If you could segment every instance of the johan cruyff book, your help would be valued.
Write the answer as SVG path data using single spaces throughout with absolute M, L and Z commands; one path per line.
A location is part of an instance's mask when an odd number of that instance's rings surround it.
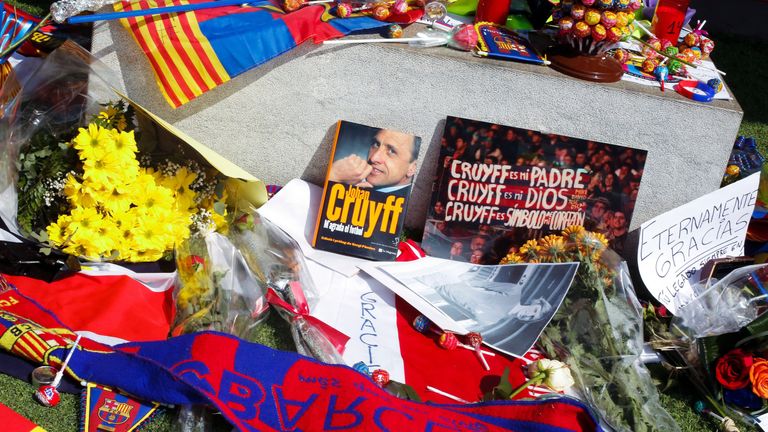
M 392 261 L 396 257 L 412 182 L 415 176 L 421 141 L 419 137 L 394 130 L 377 128 L 344 121 L 338 121 L 312 246 L 319 249 L 373 260 Z
M 568 226 L 577 225 L 605 234 L 611 248 L 622 255 L 648 151 L 448 116 L 442 140 L 422 245 L 425 251 L 432 256 L 481 264 L 495 264 L 510 252 L 516 252 L 526 241 L 559 232 Z

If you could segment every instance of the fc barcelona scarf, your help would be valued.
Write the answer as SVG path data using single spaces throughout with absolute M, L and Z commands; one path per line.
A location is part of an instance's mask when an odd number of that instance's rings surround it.
M 220 412 L 240 431 L 391 431 L 398 430 L 421 431 L 534 431 L 553 432 L 600 431 L 598 423 L 582 403 L 565 399 L 523 402 L 497 402 L 462 405 L 423 404 L 399 399 L 385 392 L 368 377 L 345 366 L 324 364 L 297 354 L 278 351 L 217 332 L 203 332 L 171 338 L 165 341 L 128 343 L 111 348 L 83 338 L 66 371 L 75 378 L 116 388 L 140 398 L 167 404 L 209 404 Z M 72 332 L 62 326 L 54 316 L 10 286 L 0 286 L 0 347 L 20 356 L 59 366 L 74 338 Z

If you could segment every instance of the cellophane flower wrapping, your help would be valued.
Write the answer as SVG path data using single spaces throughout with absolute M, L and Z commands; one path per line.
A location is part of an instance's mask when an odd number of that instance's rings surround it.
M 501 263 L 530 262 L 579 262 L 579 268 L 570 289 L 558 311 L 540 337 L 539 344 L 549 358 L 556 358 L 568 364 L 579 389 L 585 399 L 597 412 L 603 421 L 618 431 L 679 431 L 677 424 L 660 403 L 658 393 L 646 368 L 640 358 L 643 348 L 643 325 L 641 309 L 633 288 L 626 265 L 616 253 L 607 248 L 607 239 L 601 234 L 587 231 L 582 227 L 569 227 L 560 235 L 551 235 L 525 243 L 518 252 L 507 256 Z
M 190 236 L 194 231 L 223 224 L 227 209 L 227 182 L 234 181 L 221 175 L 203 156 L 177 136 L 164 130 L 150 114 L 136 109 L 118 93 L 109 79 L 113 74 L 85 50 L 68 41 L 52 53 L 15 89 L 3 87 L 0 136 L 2 156 L 0 163 L 0 214 L 11 230 L 80 258 L 92 261 L 150 262 L 171 258 L 175 245 Z
M 743 267 L 733 270 L 720 280 L 708 279 L 694 286 L 696 297 L 684 307 L 679 309 L 672 323 L 689 330 L 694 338 L 717 336 L 738 331 L 762 315 L 768 307 L 768 266 L 764 264 Z

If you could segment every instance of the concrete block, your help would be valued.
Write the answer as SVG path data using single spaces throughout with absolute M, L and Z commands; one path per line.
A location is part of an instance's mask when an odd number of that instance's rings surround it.
M 475 58 L 469 54 L 444 48 L 418 49 L 405 46 L 377 45 L 318 46 L 308 43 L 244 74 L 173 111 L 156 87 L 149 63 L 127 31 L 116 21 L 95 25 L 92 52 L 115 71 L 128 96 L 266 182 L 284 184 L 297 176 L 321 185 L 328 160 L 334 124 L 339 119 L 399 130 L 421 136 L 430 145 L 422 157 L 406 223 L 410 228 L 423 226 L 445 116 L 452 115 L 648 150 L 648 159 L 630 229 L 654 216 L 718 188 L 743 112 L 736 101 L 718 101 L 708 104 L 689 101 L 673 92 L 628 83 L 598 84 L 570 78 L 546 67 Z

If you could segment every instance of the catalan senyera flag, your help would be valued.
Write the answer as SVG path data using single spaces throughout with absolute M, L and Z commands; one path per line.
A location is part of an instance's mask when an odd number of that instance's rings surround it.
M 358 31 L 382 27 L 390 24 L 365 16 L 357 16 L 341 19 L 332 14 L 332 8 L 329 4 L 310 5 L 289 13 L 267 0 L 256 0 L 241 6 L 226 6 L 181 13 L 150 15 L 121 20 L 148 58 L 161 91 L 170 105 L 176 108 L 240 74 L 262 64 L 310 39 L 317 43 Z M 122 0 L 114 4 L 115 11 L 131 11 L 208 2 L 211 0 Z M 411 22 L 418 18 L 420 11 L 411 11 L 397 18 L 401 21 Z

